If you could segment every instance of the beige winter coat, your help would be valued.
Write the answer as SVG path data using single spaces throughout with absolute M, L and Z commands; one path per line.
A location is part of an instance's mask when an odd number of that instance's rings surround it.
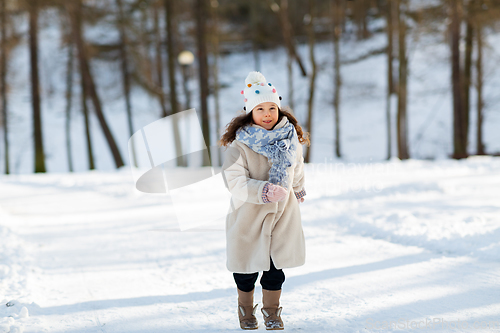
M 305 241 L 301 223 L 301 218 L 299 205 L 294 193 L 304 189 L 304 164 L 302 144 L 297 145 L 297 160 L 287 170 L 292 186 L 289 190 L 288 195 L 283 201 L 275 203 L 264 203 L 262 196 L 263 187 L 268 181 L 271 164 L 265 156 L 257 153 L 240 141 L 234 140 L 226 151 L 222 172 L 227 187 L 232 195 L 231 203 L 234 210 L 226 218 L 227 267 L 229 271 L 239 273 L 252 273 L 260 271 L 266 271 L 270 269 L 270 256 L 277 269 L 301 266 L 305 263 Z M 285 115 L 274 128 L 282 128 L 287 120 Z M 253 123 L 252 126 L 264 128 Z

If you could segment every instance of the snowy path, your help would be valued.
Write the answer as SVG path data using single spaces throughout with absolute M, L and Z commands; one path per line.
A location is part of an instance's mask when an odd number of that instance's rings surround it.
M 313 164 L 306 166 L 307 199 L 301 207 L 306 244 L 307 257 L 305 266 L 285 270 L 286 279 L 281 300 L 285 331 L 324 332 L 415 331 L 416 325 L 435 322 L 433 331 L 500 332 L 500 158 L 485 157 L 459 161 L 409 161 L 359 165 L 345 171 L 330 169 L 331 165 Z M 223 231 L 201 232 L 161 232 L 152 230 L 176 227 L 168 196 L 137 193 L 133 190 L 129 173 L 125 169 L 115 173 L 92 172 L 69 175 L 63 174 L 11 176 L 0 179 L 0 332 L 130 332 L 240 332 L 236 311 L 236 292 L 231 273 L 225 267 L 225 236 Z M 397 326 L 381 330 L 384 321 L 399 321 Z M 255 298 L 261 304 L 261 288 L 258 281 Z M 474 329 L 473 324 L 493 325 L 497 327 Z M 449 329 L 458 323 L 462 326 L 468 323 L 469 329 Z M 30 315 L 22 319 L 19 314 L 24 306 Z M 259 305 L 258 319 L 263 329 Z

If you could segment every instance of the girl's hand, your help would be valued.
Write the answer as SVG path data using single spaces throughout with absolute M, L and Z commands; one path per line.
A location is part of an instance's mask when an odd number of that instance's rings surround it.
M 297 200 L 299 204 L 303 202 L 304 202 L 304 198 L 301 198 L 297 199 Z
M 270 183 L 267 194 L 267 199 L 272 202 L 278 202 L 284 200 L 288 192 L 286 189 L 278 185 L 273 185 L 275 184 Z

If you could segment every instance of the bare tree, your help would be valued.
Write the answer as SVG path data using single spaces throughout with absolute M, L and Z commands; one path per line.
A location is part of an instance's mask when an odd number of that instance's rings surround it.
M 162 7 L 163 0 L 157 0 L 149 10 L 146 6 L 146 2 L 139 1 L 134 4 L 139 6 L 140 15 L 138 25 L 132 19 L 127 19 L 127 32 L 129 32 L 129 44 L 132 46 L 127 48 L 127 54 L 129 61 L 134 66 L 129 66 L 129 74 L 131 77 L 131 81 L 143 89 L 154 98 L 158 98 L 160 100 L 163 117 L 168 115 L 165 102 L 165 93 L 163 90 L 163 84 L 158 84 L 158 75 L 163 75 L 161 43 L 161 35 L 158 26 L 154 25 L 152 33 L 149 29 L 148 26 L 152 15 L 154 23 L 156 19 L 157 21 Z M 150 47 L 151 33 L 153 34 L 153 39 L 156 46 L 154 54 L 150 54 L 151 45 Z M 132 3 L 126 15 L 127 17 L 133 15 L 137 9 Z
M 221 135 L 220 118 L 219 93 L 219 57 L 220 53 L 219 46 L 219 27 L 218 4 L 218 0 L 212 0 L 211 3 L 213 22 L 211 33 L 213 49 L 212 53 L 214 61 L 213 62 L 213 69 L 212 73 L 214 84 L 215 119 L 216 127 L 217 139 L 218 141 Z M 217 150 L 217 166 L 222 166 L 222 157 L 219 150 Z M 254 56 L 256 60 L 256 63 L 258 63 L 258 54 L 256 55 L 254 51 Z M 255 51 L 255 45 L 254 48 Z
M 294 97 L 294 88 L 293 67 L 293 59 L 289 52 L 287 52 L 287 59 L 288 87 L 288 103 L 293 111 L 295 106 L 294 102 L 295 98 Z
M 71 33 L 70 31 L 66 33 L 66 40 L 68 53 L 67 57 L 66 72 L 66 106 L 65 110 L 66 120 L 65 124 L 66 142 L 66 147 L 68 164 L 68 168 L 70 172 L 74 172 L 72 159 L 71 138 L 71 111 L 73 92 L 73 74 L 74 52 L 74 45 L 73 41 L 71 37 Z M 65 16 L 61 14 L 61 19 L 64 20 Z
M 310 74 L 309 83 L 308 109 L 307 128 L 312 138 L 313 128 L 312 126 L 313 122 L 313 106 L 317 68 L 314 51 L 315 43 L 314 21 L 316 14 L 316 7 L 315 0 L 308 0 L 309 13 L 306 15 L 305 22 L 307 29 L 308 33 L 309 55 L 312 69 Z M 312 148 L 308 147 L 305 154 L 304 161 L 309 164 L 311 157 L 311 149 Z
M 483 108 L 484 104 L 483 97 L 483 64 L 482 66 L 483 58 L 482 54 L 483 44 L 483 29 L 479 20 L 477 22 L 476 34 L 477 48 L 476 70 L 477 92 L 477 122 L 476 153 L 478 155 L 486 155 L 485 148 L 483 141 L 483 134 L 482 130 L 483 124 Z
M 154 31 L 155 53 L 156 72 L 157 76 L 156 79 L 156 83 L 158 87 L 161 92 L 159 95 L 160 104 L 162 111 L 162 116 L 165 117 L 167 116 L 167 111 L 165 105 L 165 97 L 163 93 L 164 86 L 163 83 L 163 64 L 161 46 L 162 48 L 162 40 L 161 33 L 159 27 L 159 13 L 161 6 L 159 1 L 154 3 L 153 9 Z
M 386 23 L 386 30 L 388 43 L 387 52 L 387 83 L 386 106 L 386 117 L 387 139 L 387 157 L 388 161 L 392 155 L 392 138 L 391 131 L 392 133 L 391 116 L 391 97 L 395 92 L 393 78 L 393 61 L 394 57 L 393 52 L 394 47 L 393 44 L 394 35 L 393 22 L 393 13 L 394 7 L 393 0 L 386 0 Z
M 461 74 L 460 55 L 460 51 L 459 47 L 460 41 L 460 27 L 462 18 L 459 12 L 460 10 L 460 0 L 450 0 L 450 14 L 451 18 L 450 22 L 450 42 L 451 56 L 452 78 L 453 112 L 453 137 L 454 147 L 453 158 L 458 159 L 467 157 L 467 136 L 465 111 L 463 93 L 463 79 Z
M 278 14 L 278 18 L 280 18 L 280 26 L 282 23 L 282 33 L 285 40 L 285 44 L 287 51 L 288 94 L 288 98 L 289 104 L 292 110 L 296 109 L 295 108 L 295 99 L 294 84 L 293 65 L 294 59 L 298 64 L 301 69 L 304 76 L 305 69 L 302 64 L 302 60 L 298 56 L 293 38 L 292 25 L 290 21 L 290 15 L 289 11 L 288 0 L 280 1 L 281 5 L 273 4 L 271 5 L 271 9 Z
M 2 119 L 4 146 L 5 169 L 4 171 L 5 175 L 10 173 L 9 162 L 9 151 L 8 128 L 8 113 L 7 109 L 8 105 L 7 94 L 7 59 L 8 55 L 7 36 L 7 29 L 6 0 L 1 0 L 0 4 L 1 16 L 1 24 L 0 29 L 1 29 L 0 60 L 0 92 L 2 103 L 1 105 L 2 109 L 1 115 Z
M 480 0 L 474 3 L 475 7 L 475 11 L 478 15 L 475 20 L 476 30 L 475 28 L 477 54 L 476 65 L 476 80 L 477 102 L 477 122 L 476 126 L 477 130 L 476 135 L 476 155 L 486 155 L 485 146 L 483 140 L 483 110 L 484 106 L 483 93 L 483 40 L 483 14 L 486 11 L 483 9 L 484 1 Z
M 202 120 L 202 130 L 208 151 L 208 155 L 203 153 L 203 166 L 210 166 L 211 150 L 211 142 L 207 100 L 209 91 L 208 86 L 208 67 L 206 43 L 207 43 L 206 30 L 206 17 L 207 7 L 206 0 L 196 0 L 195 10 L 196 18 L 196 31 L 198 51 L 199 80 L 200 88 L 200 101 Z
M 465 48 L 465 58 L 463 74 L 463 95 L 464 129 L 465 143 L 466 145 L 465 150 L 467 150 L 468 139 L 469 135 L 469 125 L 470 103 L 471 71 L 472 73 L 472 58 L 473 42 L 474 28 L 473 24 L 474 16 L 474 4 L 473 0 L 468 2 L 466 17 L 465 18 L 466 25 Z
M 342 83 L 340 68 L 340 38 L 342 34 L 342 24 L 344 13 L 344 0 L 340 1 L 333 1 L 332 9 L 333 9 L 332 17 L 333 25 L 333 31 L 334 61 L 334 97 L 333 101 L 334 109 L 335 143 L 335 154 L 337 157 L 341 157 L 340 126 L 340 94 Z
M 72 26 L 73 35 L 77 48 L 82 80 L 85 87 L 86 93 L 83 94 L 85 97 L 87 92 L 93 103 L 94 109 L 112 154 L 116 167 L 118 168 L 124 165 L 123 161 L 118 148 L 104 117 L 101 104 L 93 78 L 91 74 L 84 42 L 82 34 L 81 20 L 82 10 L 81 0 L 73 0 L 66 3 Z
M 32 104 L 33 114 L 34 146 L 35 154 L 34 159 L 35 164 L 34 167 L 35 173 L 41 172 L 42 173 L 46 172 L 41 120 L 41 111 L 39 85 L 38 60 L 38 17 L 39 5 L 38 0 L 34 0 L 27 3 L 29 14 L 30 55 L 31 73 L 31 82 Z
M 398 159 L 409 159 L 408 142 L 407 138 L 408 134 L 407 127 L 407 95 L 408 63 L 406 44 L 406 36 L 407 32 L 406 21 L 406 12 L 408 9 L 408 0 L 397 0 L 397 7 L 399 52 L 398 56 L 399 60 L 399 80 L 398 99 L 397 124 Z
M 84 80 L 80 80 L 81 82 L 81 94 L 82 112 L 84 116 L 85 130 L 86 145 L 87 145 L 88 166 L 89 170 L 95 170 L 95 164 L 93 155 L 93 150 L 92 146 L 91 135 L 90 120 L 88 107 L 87 102 L 88 92 Z
M 119 53 L 121 66 L 123 87 L 124 95 L 126 104 L 127 120 L 128 128 L 130 137 L 134 134 L 132 114 L 132 109 L 130 91 L 130 76 L 128 67 L 129 67 L 128 63 L 127 50 L 128 39 L 125 28 L 126 24 L 126 18 L 124 14 L 123 5 L 121 0 L 116 0 L 116 4 L 118 9 L 118 16 L 117 25 L 119 32 L 120 39 L 119 46 Z M 138 166 L 136 156 L 134 141 L 132 141 L 131 150 L 132 158 L 132 162 L 136 168 Z
M 355 23 L 357 27 L 357 39 L 364 39 L 368 38 L 370 34 L 368 29 L 367 22 L 367 11 L 370 6 L 371 1 L 367 0 L 353 0 L 354 8 L 354 17 Z
M 279 5 L 273 0 L 267 0 L 273 12 L 277 14 L 282 31 L 285 44 L 289 53 L 290 57 L 296 60 L 301 70 L 302 76 L 307 76 L 307 73 L 304 67 L 301 59 L 296 51 L 295 44 L 293 40 L 293 35 L 288 13 L 288 0 L 281 0 Z
M 177 94 L 176 87 L 176 70 L 175 66 L 176 56 L 176 51 L 174 48 L 174 34 L 173 21 L 175 13 L 174 12 L 174 0 L 164 0 L 165 11 L 166 29 L 166 40 L 168 63 L 168 72 L 170 96 L 170 100 L 172 115 L 179 111 Z
M 174 43 L 175 35 L 175 30 L 173 25 L 174 15 L 174 0 L 164 0 L 166 18 L 166 30 L 168 65 L 171 112 L 175 114 L 179 112 L 179 107 L 176 86 L 177 86 L 176 73 L 176 68 L 175 63 L 177 58 L 176 55 L 177 54 Z M 177 166 L 186 166 L 185 157 L 182 152 L 182 145 L 177 118 L 178 117 L 174 117 L 172 122 L 177 161 Z

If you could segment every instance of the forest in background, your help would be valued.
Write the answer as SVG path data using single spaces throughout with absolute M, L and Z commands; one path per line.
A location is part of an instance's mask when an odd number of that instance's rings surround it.
M 161 108 L 158 118 L 165 117 L 190 108 L 193 99 L 198 101 L 198 112 L 207 147 L 214 146 L 216 142 L 210 142 L 210 122 L 215 121 L 218 134 L 220 130 L 218 93 L 222 86 L 219 82 L 220 56 L 236 52 L 252 53 L 255 71 L 260 69 L 260 52 L 282 46 L 287 50 L 289 105 L 294 108 L 293 71 L 299 71 L 308 81 L 307 120 L 303 126 L 306 131 L 313 133 L 313 115 L 318 112 L 332 112 L 335 120 L 335 150 L 337 158 L 342 156 L 340 99 L 342 88 L 341 66 L 383 54 L 387 57 L 386 127 L 387 131 L 387 159 L 394 155 L 402 160 L 411 158 L 408 147 L 407 84 L 410 75 L 407 39 L 410 34 L 434 34 L 449 48 L 450 88 L 453 101 L 453 158 L 460 159 L 472 155 L 500 154 L 486 151 L 482 136 L 484 109 L 496 107 L 483 99 L 484 71 L 484 50 L 489 47 L 484 38 L 500 30 L 500 2 L 491 0 L 299 0 L 295 1 L 281 0 L 232 1 L 202 0 L 94 0 L 88 1 L 38 0 L 0 1 L 0 111 L 1 157 L 5 174 L 10 174 L 9 123 L 15 111 L 9 108 L 9 80 L 12 69 L 9 65 L 14 50 L 26 44 L 29 49 L 29 78 L 31 98 L 34 157 L 33 172 L 46 172 L 42 124 L 39 48 L 41 42 L 40 31 L 56 25 L 63 36 L 60 46 L 67 55 L 67 62 L 59 64 L 66 67 L 66 93 L 59 98 L 66 100 L 66 142 L 69 171 L 73 171 L 71 133 L 71 110 L 76 109 L 84 115 L 86 152 L 89 170 L 96 169 L 89 123 L 90 114 L 95 114 L 117 169 L 124 165 L 124 152 L 120 151 L 105 115 L 105 99 L 99 93 L 91 61 L 98 59 L 117 65 L 121 72 L 122 98 L 125 102 L 129 136 L 139 129 L 134 126 L 134 110 L 131 102 L 132 88 L 141 88 L 152 98 L 157 99 Z M 316 64 L 315 45 L 322 42 L 332 43 L 331 65 L 333 69 L 331 110 L 318 110 L 314 103 L 317 73 L 322 69 Z M 368 52 L 349 59 L 341 59 L 340 52 L 344 40 L 365 41 L 380 33 L 386 34 L 386 43 Z M 97 26 L 115 32 L 112 40 L 94 39 L 88 33 Z M 476 148 L 472 151 L 467 151 L 471 115 L 476 117 Z M 188 77 L 196 78 L 199 88 L 195 97 L 191 95 L 186 83 Z M 173 126 L 176 151 L 182 151 L 179 128 Z M 310 49 L 306 59 L 298 54 L 296 46 L 300 44 L 307 44 Z M 215 119 L 209 117 L 208 96 L 215 99 Z M 54 12 L 53 22 L 40 22 L 39 17 L 49 11 Z M 396 122 L 391 122 L 391 97 L 396 99 Z M 187 166 L 187 162 L 178 154 L 177 166 Z M 311 161 L 311 149 L 305 149 L 305 161 Z M 478 101 L 472 106 L 470 97 L 473 90 Z M 390 142 L 396 140 L 398 149 L 392 152 Z M 376 21 L 385 22 L 382 26 L 369 24 Z M 397 137 L 390 137 L 393 127 Z M 207 158 L 202 165 L 210 165 Z

